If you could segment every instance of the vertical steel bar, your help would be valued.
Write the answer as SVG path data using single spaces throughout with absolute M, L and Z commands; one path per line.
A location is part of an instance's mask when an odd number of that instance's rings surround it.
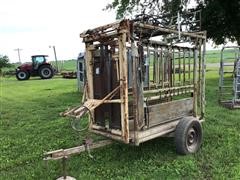
M 172 87 L 173 86 L 172 81 L 172 73 L 173 75 L 172 68 L 172 49 L 170 46 L 168 49 L 168 75 L 169 83 L 169 87 Z
M 158 65 L 158 78 L 159 82 L 158 80 L 158 85 L 160 85 L 161 81 L 161 57 L 160 52 L 158 47 L 157 51 Z
M 155 68 L 155 83 L 158 84 L 159 84 L 159 61 L 158 54 L 157 45 L 154 49 L 154 54 Z
M 202 94 L 202 99 L 201 103 L 202 103 L 201 115 L 201 119 L 204 118 L 205 112 L 205 89 L 206 81 L 205 83 L 206 67 L 206 35 L 207 37 L 206 31 L 204 32 L 205 38 L 203 41 L 203 49 L 202 64 L 202 87 L 201 85 L 202 90 L 201 88 Z
M 147 47 L 147 57 L 146 62 L 147 60 L 146 65 L 149 66 L 145 68 L 147 68 L 147 72 L 146 72 L 148 79 L 148 89 L 150 89 L 150 66 L 151 68 L 150 63 L 150 59 L 151 59 L 150 55 L 149 44 Z
M 220 91 L 219 98 L 220 103 L 223 99 L 222 96 L 222 88 L 223 90 L 222 86 L 224 85 L 223 82 L 224 84 L 223 80 L 224 72 L 224 68 L 223 70 L 224 66 L 223 67 L 224 63 L 223 60 L 224 56 L 223 58 L 224 46 L 221 51 L 221 56 L 220 65 L 219 76 L 220 74 L 219 83 L 219 93 Z
M 199 99 L 200 112 L 202 112 L 202 105 L 203 105 L 201 101 L 202 101 L 202 79 L 203 81 L 202 76 L 202 39 L 197 40 L 199 41 L 198 46 L 199 46 L 198 49 L 199 49 L 198 52 L 199 50 L 198 57 L 198 62 L 199 60 L 198 65 L 199 66 L 198 69 L 199 67 L 198 72 L 199 70 L 198 75 L 198 87 L 199 85 L 198 92 L 198 101 Z
M 181 83 L 181 51 L 179 47 L 178 51 L 179 49 L 179 54 L 178 59 L 179 57 L 178 61 L 178 65 L 179 71 L 178 69 L 179 77 L 179 83 Z
M 150 52 L 149 57 L 150 57 L 149 62 L 149 79 L 150 83 L 148 84 L 151 84 L 151 82 L 154 82 L 153 75 L 154 68 L 153 63 L 154 59 L 153 61 L 154 56 L 153 58 L 154 54 L 155 53 L 151 50 L 149 50 L 149 54 Z
M 156 66 L 155 55 L 156 53 L 154 48 L 153 53 L 154 51 L 153 56 L 153 82 L 156 83 Z
M 165 55 L 163 51 L 163 48 L 161 48 L 161 50 L 162 54 L 161 52 L 162 60 L 162 88 L 164 88 L 165 76 L 165 66 L 164 68 L 165 64 Z
M 175 86 L 175 48 L 173 48 L 173 52 L 172 50 L 173 53 L 172 58 L 172 62 L 173 76 L 173 86 Z
M 186 72 L 185 67 L 186 64 L 185 59 L 186 61 L 185 56 L 185 49 L 183 49 L 183 85 L 187 84 L 185 83 L 186 79 L 186 74 L 185 76 Z
M 191 51 L 189 48 L 188 55 L 188 76 L 189 84 L 191 84 Z
M 63 179 L 67 179 L 67 165 L 66 160 L 67 162 L 67 157 L 66 156 L 62 158 L 62 169 L 63 167 L 62 172 L 63 170 L 62 174 L 63 172 Z
M 198 75 L 197 70 L 197 49 L 194 49 L 194 56 L 193 61 L 194 59 L 193 72 L 193 81 L 194 85 L 193 98 L 193 114 L 195 118 L 197 115 L 197 101 L 198 91 L 197 76 Z

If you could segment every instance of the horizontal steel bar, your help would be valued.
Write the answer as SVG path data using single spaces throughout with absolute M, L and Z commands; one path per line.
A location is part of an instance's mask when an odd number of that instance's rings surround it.
M 143 92 L 144 94 L 153 93 L 157 93 L 167 91 L 176 90 L 189 88 L 193 88 L 195 86 L 193 85 L 190 85 L 186 86 L 175 87 L 165 88 L 152 90 L 148 90 Z

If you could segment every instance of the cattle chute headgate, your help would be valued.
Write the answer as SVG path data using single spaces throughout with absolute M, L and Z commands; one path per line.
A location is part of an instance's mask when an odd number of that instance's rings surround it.
M 138 145 L 144 142 L 160 136 L 175 136 L 177 151 L 181 154 L 195 153 L 198 150 L 202 139 L 202 132 L 201 123 L 204 119 L 205 107 L 205 54 L 206 32 L 186 32 L 170 28 L 166 28 L 139 20 L 124 20 L 86 31 L 80 35 L 86 47 L 85 61 L 86 68 L 85 100 L 82 106 L 66 111 L 64 115 L 79 119 L 88 112 L 90 121 L 89 130 L 102 136 L 128 144 Z M 73 150 L 69 150 L 46 153 L 48 159 L 61 158 L 68 155 Z M 82 151 L 77 147 L 73 153 Z

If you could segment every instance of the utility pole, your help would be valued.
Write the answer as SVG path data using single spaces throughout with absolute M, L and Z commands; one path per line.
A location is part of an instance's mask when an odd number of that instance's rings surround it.
M 18 52 L 19 63 L 21 64 L 21 62 L 20 51 L 23 49 L 18 48 L 13 50 Z
M 51 48 L 52 47 L 54 52 L 55 59 L 56 65 L 56 71 L 59 72 L 58 68 L 58 64 L 56 52 L 55 46 L 50 46 L 48 47 Z

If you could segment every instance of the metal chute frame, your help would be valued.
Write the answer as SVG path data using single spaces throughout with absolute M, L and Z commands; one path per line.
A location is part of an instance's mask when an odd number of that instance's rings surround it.
M 117 22 L 86 31 L 80 35 L 86 47 L 86 69 L 87 73 L 86 84 L 87 94 L 85 103 L 102 101 L 92 108 L 93 119 L 90 126 L 90 130 L 95 133 L 126 143 L 138 144 L 153 138 L 173 132 L 179 119 L 184 116 L 194 116 L 200 120 L 203 119 L 205 111 L 205 54 L 206 32 L 180 32 L 180 38 L 187 41 L 190 46 L 186 46 L 183 41 L 176 40 L 179 36 L 179 30 L 166 28 L 138 21 L 130 20 L 123 20 Z M 166 108 L 166 113 L 161 111 L 166 107 L 174 108 L 180 105 L 178 112 L 168 118 L 166 114 L 172 112 Z M 108 98 L 103 99 L 118 86 L 119 90 L 115 94 Z M 166 36 L 173 37 L 170 43 L 163 40 Z M 161 117 L 156 115 L 161 112 L 166 115 Z M 160 37 L 161 40 L 153 40 L 154 37 Z M 98 91 L 102 88 L 102 92 Z
M 219 103 L 225 107 L 232 109 L 239 108 L 240 108 L 240 46 L 224 46 L 221 51 L 221 55 L 219 73 Z

